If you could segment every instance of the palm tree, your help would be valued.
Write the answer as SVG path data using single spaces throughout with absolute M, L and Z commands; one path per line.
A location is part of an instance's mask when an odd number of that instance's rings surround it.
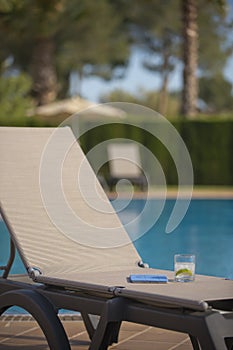
M 198 87 L 198 79 L 197 75 L 198 63 L 198 58 L 199 54 L 198 49 L 199 44 L 198 27 L 198 0 L 181 0 L 182 19 L 183 25 L 183 66 L 184 64 L 183 73 L 183 89 L 182 93 L 181 114 L 186 117 L 189 118 L 193 117 L 197 111 Z M 209 0 L 212 5 L 217 7 L 217 11 L 216 13 L 225 15 L 227 11 L 227 0 Z
M 192 117 L 196 112 L 197 108 L 198 86 L 197 72 L 198 62 L 198 35 L 197 12 L 197 0 L 181 0 L 182 6 L 183 35 L 183 62 L 184 66 L 183 73 L 183 84 L 182 99 L 181 112 L 183 116 L 188 117 Z

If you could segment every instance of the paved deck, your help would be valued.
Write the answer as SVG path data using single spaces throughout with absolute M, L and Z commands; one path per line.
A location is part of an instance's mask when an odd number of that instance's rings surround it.
M 123 323 L 120 333 L 118 344 L 113 345 L 108 349 L 125 350 L 176 350 L 191 350 L 192 348 L 191 344 L 187 335 L 179 333 L 160 329 L 131 323 Z M 30 319 L 25 318 L 12 319 L 12 317 L 3 317 L 0 321 L 0 350 L 10 350 L 29 349 L 42 350 L 49 349 L 44 339 L 43 335 L 36 322 Z M 70 320 L 70 317 L 63 317 L 62 321 L 70 340 L 71 348 L 73 350 L 87 350 L 89 346 L 89 339 L 81 320 Z

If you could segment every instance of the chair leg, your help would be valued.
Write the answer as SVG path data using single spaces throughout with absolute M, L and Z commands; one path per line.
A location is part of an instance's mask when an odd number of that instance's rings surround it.
M 82 319 L 84 323 L 88 334 L 90 339 L 92 339 L 94 335 L 95 331 L 97 327 L 97 325 L 93 324 L 96 322 L 93 322 L 93 318 L 91 317 L 94 316 L 85 312 L 81 312 Z
M 233 319 L 233 315 L 232 313 L 225 316 L 218 313 L 214 313 L 205 319 L 201 326 L 203 331 L 199 333 L 198 338 L 199 343 L 201 349 L 210 350 L 227 350 L 231 349 L 232 345 L 233 345 L 232 341 Z
M 223 337 L 219 337 L 215 339 L 213 339 L 214 337 L 209 334 L 208 335 L 208 331 L 203 337 L 199 337 L 199 341 L 201 349 L 206 350 L 227 350 L 227 347 L 225 341 Z
M 226 338 L 226 342 L 227 348 L 229 350 L 233 350 L 233 338 Z
M 95 332 L 98 325 L 99 319 L 98 320 L 96 324 L 96 317 L 98 317 L 98 316 L 89 314 L 82 312 L 81 313 L 83 322 L 84 322 L 86 329 L 90 339 L 92 340 Z M 113 344 L 118 342 L 118 338 L 119 332 L 121 326 L 121 322 L 113 322 L 115 323 L 111 325 L 111 332 L 110 330 L 111 335 L 109 339 L 109 345 Z
M 98 325 L 94 334 L 92 340 L 89 350 L 105 350 L 114 342 L 118 342 L 118 336 L 120 329 L 122 317 L 124 310 L 125 300 L 120 298 L 111 299 L 106 303 L 100 318 Z
M 116 343 L 118 342 L 118 338 L 120 329 L 122 322 L 120 321 L 118 322 L 114 322 L 114 327 L 112 327 L 111 333 L 111 337 L 109 345 L 113 345 L 111 344 Z
M 118 341 L 119 326 L 119 322 L 108 322 L 105 320 L 100 320 L 100 322 L 96 331 L 96 332 L 93 337 L 89 350 L 107 350 L 108 346 Z
M 30 313 L 35 319 L 38 323 L 46 338 L 50 349 L 53 350 L 71 350 L 70 345 L 66 334 L 62 324 L 59 319 L 51 303 L 44 297 L 40 294 L 35 291 L 29 290 L 16 290 L 14 291 L 10 291 L 5 293 L 0 296 L 0 314 L 4 312 L 8 308 L 15 305 L 21 307 Z
M 194 350 L 200 350 L 200 347 L 198 342 L 196 338 L 193 336 L 189 334 L 189 337 L 192 344 Z

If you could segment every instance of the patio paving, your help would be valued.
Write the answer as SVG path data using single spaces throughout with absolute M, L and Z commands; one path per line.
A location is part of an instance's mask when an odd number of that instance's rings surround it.
M 119 342 L 109 347 L 109 349 L 122 350 L 176 350 L 191 350 L 192 348 L 189 338 L 186 334 L 179 333 L 141 325 L 124 322 L 122 326 L 119 337 Z M 0 320 L 0 350 L 10 350 L 29 349 L 42 350 L 49 349 L 41 331 L 36 322 L 28 318 L 19 319 L 3 317 Z M 81 320 L 72 320 L 68 317 L 64 317 L 62 320 L 63 324 L 69 338 L 72 350 L 87 350 L 90 344 L 89 339 L 84 326 Z

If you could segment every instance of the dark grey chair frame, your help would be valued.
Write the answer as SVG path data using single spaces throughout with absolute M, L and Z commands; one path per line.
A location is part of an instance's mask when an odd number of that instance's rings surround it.
M 0 279 L 0 315 L 5 312 L 8 308 L 14 305 L 22 307 L 32 315 L 38 323 L 46 338 L 50 349 L 55 350 L 70 350 L 70 345 L 62 324 L 58 316 L 58 310 L 62 308 L 81 312 L 82 317 L 91 341 L 89 350 L 106 350 L 110 344 L 117 342 L 121 323 L 125 321 L 157 327 L 189 334 L 190 339 L 194 350 L 221 350 L 233 348 L 233 312 L 221 313 L 213 308 L 229 311 L 233 311 L 233 299 L 208 303 L 211 307 L 205 311 L 199 311 L 183 308 L 154 305 L 144 302 L 140 302 L 129 297 L 124 296 L 124 289 L 120 287 L 111 287 L 104 292 L 88 290 L 86 286 L 81 284 L 77 290 L 67 290 L 66 288 L 57 286 L 40 284 L 19 282 L 8 279 L 10 269 L 14 260 L 15 252 L 15 247 L 13 241 L 11 241 L 11 252 L 7 265 L 0 268 L 5 271 Z M 100 320 L 96 329 L 95 329 L 88 314 L 95 314 L 100 316 Z
M 146 177 L 144 174 L 139 175 L 141 176 L 135 177 L 124 177 L 125 180 L 129 180 L 133 185 L 138 187 L 141 191 L 146 191 L 148 187 L 148 185 Z M 110 191 L 112 191 L 114 190 L 116 185 L 118 182 L 118 181 L 122 180 L 122 177 L 117 177 L 111 176 L 110 173 L 107 179 L 107 183 L 110 189 Z

